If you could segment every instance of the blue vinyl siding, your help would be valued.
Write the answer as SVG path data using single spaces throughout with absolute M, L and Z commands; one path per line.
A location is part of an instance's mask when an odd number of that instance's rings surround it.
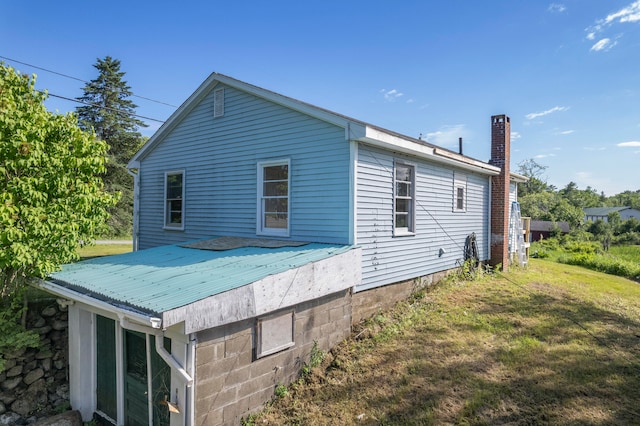
M 475 231 L 481 260 L 488 258 L 487 247 L 488 243 L 489 179 L 485 176 L 409 157 L 397 155 L 359 144 L 357 167 L 357 244 L 362 247 L 362 284 L 355 290 L 362 290 L 405 280 L 453 268 L 463 259 L 465 241 L 468 235 Z M 416 166 L 416 235 L 393 237 L 393 169 L 394 159 L 401 159 Z M 465 175 L 467 180 L 467 200 L 465 212 L 453 212 L 454 171 Z M 446 251 L 439 257 L 440 248 Z
M 308 116 L 230 87 L 225 87 L 225 116 L 213 118 L 213 92 L 208 93 L 175 128 L 141 160 L 140 183 L 139 248 L 144 248 L 219 235 L 232 235 L 250 237 L 256 235 L 256 197 L 257 163 L 264 160 L 291 159 L 291 239 L 330 243 L 348 243 L 349 203 L 349 145 L 345 140 L 344 129 Z M 185 172 L 185 231 L 163 230 L 164 172 L 182 168 Z

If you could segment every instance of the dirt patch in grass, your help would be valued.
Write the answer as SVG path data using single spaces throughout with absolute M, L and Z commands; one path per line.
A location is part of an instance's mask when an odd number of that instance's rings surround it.
M 479 281 L 443 284 L 355 327 L 352 338 L 342 343 L 326 356 L 321 366 L 293 385 L 285 397 L 276 399 L 262 414 L 248 419 L 249 423 L 274 425 L 289 424 L 315 425 L 442 424 L 523 424 L 640 424 L 640 379 L 640 286 L 631 281 L 544 261 L 532 261 L 529 269 Z

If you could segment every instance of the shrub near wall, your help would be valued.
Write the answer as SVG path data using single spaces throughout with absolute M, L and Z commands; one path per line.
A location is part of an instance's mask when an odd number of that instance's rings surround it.
M 0 374 L 0 424 L 14 425 L 27 423 L 67 409 L 69 405 L 68 366 L 67 350 L 68 346 L 68 319 L 66 307 L 60 307 L 53 298 L 43 301 L 30 304 L 27 320 L 27 328 L 37 331 L 40 337 L 40 346 L 36 348 L 28 348 L 1 355 L 6 360 L 5 368 Z

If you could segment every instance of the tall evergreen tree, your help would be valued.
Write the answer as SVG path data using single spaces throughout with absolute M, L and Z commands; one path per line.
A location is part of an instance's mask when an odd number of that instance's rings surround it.
M 98 71 L 98 77 L 86 84 L 83 89 L 84 95 L 78 98 L 84 105 L 77 108 L 79 127 L 85 129 L 92 129 L 100 140 L 104 141 L 109 145 L 107 170 L 104 176 L 105 187 L 109 192 L 119 191 L 122 195 L 120 201 L 111 211 L 111 218 L 109 223 L 112 235 L 127 235 L 131 230 L 133 211 L 133 182 L 126 168 L 127 163 L 144 141 L 137 128 L 146 127 L 145 123 L 135 117 L 136 104 L 129 99 L 132 95 L 131 89 L 124 79 L 125 73 L 120 70 L 121 62 L 107 55 L 104 59 L 98 59 L 94 66 Z

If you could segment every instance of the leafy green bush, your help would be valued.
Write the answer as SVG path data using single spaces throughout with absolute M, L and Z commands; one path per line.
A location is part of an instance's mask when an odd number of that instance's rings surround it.
M 576 253 L 578 254 L 560 256 L 558 260 L 562 263 L 580 266 L 608 274 L 620 276 L 636 280 L 640 280 L 640 264 L 632 262 L 606 255 L 601 255 L 590 253 Z
M 574 253 L 584 253 L 593 254 L 597 253 L 601 251 L 601 247 L 600 243 L 593 241 L 571 241 L 566 243 L 563 247 L 566 251 Z
M 619 235 L 614 236 L 613 241 L 614 244 L 633 245 L 640 245 L 640 232 L 632 231 L 630 232 L 626 232 Z

